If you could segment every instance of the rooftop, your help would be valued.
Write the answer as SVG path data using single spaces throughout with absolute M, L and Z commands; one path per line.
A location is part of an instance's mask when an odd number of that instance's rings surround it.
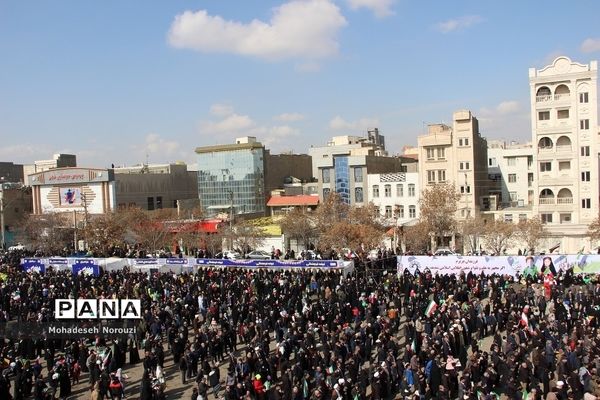
M 319 201 L 319 197 L 310 195 L 297 195 L 295 196 L 273 196 L 268 200 L 267 206 L 271 207 L 288 206 L 314 206 L 318 205 Z

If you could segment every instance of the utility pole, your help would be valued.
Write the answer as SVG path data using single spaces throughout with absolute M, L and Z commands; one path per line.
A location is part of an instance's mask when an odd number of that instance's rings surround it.
M 77 252 L 77 246 L 78 241 L 77 234 L 77 225 L 76 210 L 73 210 L 73 216 L 74 234 L 74 252 Z
M 229 220 L 230 240 L 230 250 L 233 250 L 233 208 L 234 204 L 233 203 L 233 199 L 234 195 L 232 190 L 229 191 L 230 203 L 230 216 Z
M 2 197 L 0 197 L 0 216 L 1 236 L 1 249 L 5 249 L 5 233 L 4 212 L 4 196 L 3 189 L 0 193 L 2 194 Z

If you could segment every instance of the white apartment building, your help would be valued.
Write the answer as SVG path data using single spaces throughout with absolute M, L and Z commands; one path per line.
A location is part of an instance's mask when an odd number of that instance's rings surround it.
M 371 202 L 378 210 L 382 220 L 391 226 L 400 226 L 412 223 L 419 218 L 419 201 L 420 197 L 419 182 L 419 176 L 418 172 L 400 172 L 398 173 L 368 174 L 368 196 Z
M 461 110 L 453 113 L 453 120 L 452 127 L 442 124 L 429 125 L 427 134 L 418 137 L 420 184 L 421 189 L 439 183 L 452 183 L 461 194 L 456 217 L 460 220 L 479 214 L 484 198 L 488 193 L 487 158 L 487 141 L 479 133 L 478 121 L 469 110 Z
M 387 157 L 383 143 L 383 137 L 379 135 L 375 138 L 375 129 L 366 138 L 355 136 L 342 136 L 334 137 L 326 146 L 314 147 L 309 148 L 309 154 L 312 158 L 312 164 L 313 176 L 317 178 L 318 184 L 317 192 L 322 203 L 329 193 L 337 192 L 345 203 L 358 206 L 368 204 L 370 199 L 367 190 L 367 174 L 374 173 L 399 172 L 403 171 L 402 159 L 397 157 Z
M 600 152 L 597 109 L 597 61 L 593 61 L 588 64 L 579 64 L 566 57 L 557 57 L 552 64 L 539 70 L 532 67 L 529 71 L 533 152 L 533 163 L 535 167 L 534 184 L 534 210 L 546 224 L 550 236 L 549 243 L 560 243 L 560 252 L 577 252 L 583 247 L 588 251 L 592 247 L 586 234 L 588 226 L 599 214 L 599 173 L 598 156 Z
M 489 210 L 494 211 L 506 221 L 517 221 L 533 217 L 535 167 L 533 163 L 533 149 L 531 143 L 520 144 L 514 142 L 509 144 L 496 140 L 488 141 L 488 175 L 490 180 L 495 187 L 489 187 Z

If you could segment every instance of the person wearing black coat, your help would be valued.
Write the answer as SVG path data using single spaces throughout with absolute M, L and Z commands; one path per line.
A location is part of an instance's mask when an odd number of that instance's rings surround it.
M 187 358 L 185 355 L 180 357 L 179 364 L 179 368 L 181 377 L 181 381 L 182 385 L 185 385 L 186 381 L 186 376 L 188 368 L 187 362 Z
M 46 388 L 46 384 L 43 379 L 42 375 L 40 374 L 36 379 L 34 386 L 34 400 L 45 400 L 46 396 L 45 397 L 44 389 Z M 0 397 L 3 398 L 1 394 L 0 392 Z
M 153 396 L 152 386 L 149 375 L 148 371 L 144 371 L 143 377 L 142 378 L 140 394 L 140 400 L 152 400 Z

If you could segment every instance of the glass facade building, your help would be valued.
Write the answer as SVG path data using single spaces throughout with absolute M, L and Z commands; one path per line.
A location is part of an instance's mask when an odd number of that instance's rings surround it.
M 350 173 L 348 161 L 348 156 L 335 156 L 334 159 L 335 181 L 335 191 L 339 194 L 342 201 L 347 204 L 350 204 Z
M 198 152 L 198 189 L 201 206 L 204 213 L 209 216 L 221 213 L 229 213 L 232 203 L 234 214 L 264 214 L 265 210 L 264 147 L 256 145 L 228 145 L 203 148 Z

